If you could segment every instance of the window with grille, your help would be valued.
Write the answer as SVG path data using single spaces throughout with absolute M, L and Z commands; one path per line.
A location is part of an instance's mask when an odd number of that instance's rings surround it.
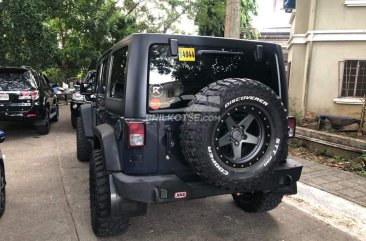
M 340 97 L 363 97 L 366 93 L 366 60 L 347 60 L 342 62 L 343 66 L 343 73 L 341 73 L 341 86 Z

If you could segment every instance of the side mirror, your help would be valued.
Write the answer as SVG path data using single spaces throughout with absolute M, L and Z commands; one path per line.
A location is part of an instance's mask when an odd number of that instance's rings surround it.
M 0 143 L 4 142 L 6 138 L 5 137 L 6 135 L 4 134 L 6 133 L 0 130 Z
M 93 83 L 82 83 L 80 86 L 80 94 L 83 95 L 90 95 L 94 94 L 94 91 L 92 87 L 93 87 Z

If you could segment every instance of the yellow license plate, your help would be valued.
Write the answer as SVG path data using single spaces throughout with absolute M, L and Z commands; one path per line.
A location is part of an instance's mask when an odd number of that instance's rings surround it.
M 195 49 L 193 48 L 180 48 L 178 49 L 179 57 L 179 61 L 195 61 Z

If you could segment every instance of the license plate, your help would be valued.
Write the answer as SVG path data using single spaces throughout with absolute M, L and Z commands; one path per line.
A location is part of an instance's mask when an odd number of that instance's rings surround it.
M 9 95 L 5 93 L 0 93 L 0 101 L 5 101 L 9 100 Z

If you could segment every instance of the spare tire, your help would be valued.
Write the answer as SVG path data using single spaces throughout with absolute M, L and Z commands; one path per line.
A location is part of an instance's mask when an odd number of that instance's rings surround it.
M 185 117 L 181 129 L 181 144 L 184 157 L 202 178 L 213 185 L 230 190 L 246 190 L 253 186 L 260 184 L 263 179 L 276 164 L 285 159 L 287 155 L 288 127 L 287 112 L 281 100 L 271 88 L 257 81 L 249 79 L 225 79 L 213 83 L 201 90 L 187 108 Z

